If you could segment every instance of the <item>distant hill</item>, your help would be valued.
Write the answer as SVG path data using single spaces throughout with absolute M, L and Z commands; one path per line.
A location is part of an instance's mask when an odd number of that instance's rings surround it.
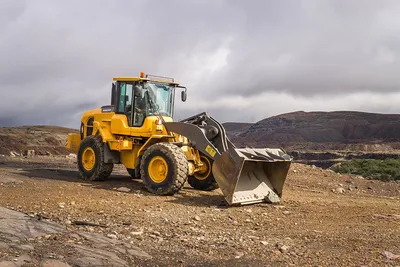
M 400 115 L 394 114 L 381 114 L 345 111 L 335 112 L 296 112 L 284 114 L 264 119 L 256 123 L 244 123 L 228 122 L 223 124 L 231 141 L 239 147 L 280 147 L 290 150 L 308 151 L 317 150 L 340 150 L 378 152 L 386 152 L 400 149 Z M 37 154 L 41 155 L 51 154 L 56 155 L 69 153 L 65 148 L 68 133 L 77 133 L 79 130 L 53 126 L 23 126 L 19 127 L 0 127 L 0 154 L 8 155 L 12 151 L 23 154 L 26 150 L 35 150 Z
M 238 146 L 246 146 L 261 147 L 268 146 L 281 147 L 295 149 L 333 149 L 378 150 L 382 149 L 387 150 L 400 148 L 400 115 L 396 114 L 381 114 L 347 111 L 339 111 L 335 112 L 296 112 L 284 114 L 264 119 L 249 126 L 233 128 L 233 133 L 229 134 L 232 141 Z
M 250 123 L 246 123 L 230 122 L 225 122 L 227 123 L 223 123 L 223 125 L 227 133 L 229 138 L 233 138 L 239 134 L 240 134 L 245 131 L 254 124 Z
M 0 127 L 0 154 L 7 155 L 11 152 L 23 153 L 27 150 L 35 150 L 36 154 L 41 155 L 54 154 L 52 155 L 69 154 L 65 148 L 68 133 L 78 133 L 78 130 L 54 126 L 22 126 L 20 127 Z

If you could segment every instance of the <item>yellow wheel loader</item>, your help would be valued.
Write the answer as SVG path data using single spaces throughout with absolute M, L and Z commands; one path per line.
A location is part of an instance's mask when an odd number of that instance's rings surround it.
M 141 179 L 148 191 L 160 195 L 171 195 L 177 193 L 187 181 L 193 188 L 201 190 L 212 190 L 220 188 L 229 204 L 247 204 L 261 202 L 280 202 L 283 187 L 292 159 L 282 149 L 269 149 L 265 148 L 253 149 L 248 148 L 238 149 L 229 140 L 222 125 L 205 112 L 177 122 L 172 121 L 174 108 L 175 92 L 181 89 L 181 100 L 186 101 L 187 89 L 170 78 L 142 74 L 138 77 L 119 77 L 113 79 L 111 94 L 111 105 L 85 112 L 81 119 L 80 134 L 68 134 L 67 149 L 77 154 L 78 168 L 82 179 L 94 181 L 107 179 L 112 172 L 114 164 L 123 164 L 132 177 Z

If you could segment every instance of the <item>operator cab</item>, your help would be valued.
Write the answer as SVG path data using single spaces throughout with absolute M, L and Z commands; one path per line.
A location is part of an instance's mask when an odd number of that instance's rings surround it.
M 173 114 L 175 91 L 176 88 L 183 88 L 181 96 L 182 101 L 186 101 L 186 88 L 181 86 L 172 79 L 163 77 L 145 75 L 141 73 L 140 77 L 128 78 L 119 77 L 114 79 L 115 83 L 112 84 L 112 91 L 111 104 L 113 107 L 113 111 L 118 114 L 126 114 L 129 126 L 134 127 L 138 127 L 142 126 L 146 117 L 151 116 L 160 116 L 172 118 Z

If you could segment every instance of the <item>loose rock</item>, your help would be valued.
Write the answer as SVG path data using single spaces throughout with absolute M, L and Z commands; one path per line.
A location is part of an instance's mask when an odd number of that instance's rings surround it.
M 334 192 L 341 194 L 345 193 L 345 189 L 341 187 L 339 187 L 335 189 Z
M 113 239 L 117 239 L 117 236 L 114 234 L 108 234 L 107 237 Z
M 31 158 L 35 157 L 35 150 L 27 150 L 25 153 L 26 157 Z
M 153 234 L 157 236 L 161 236 L 161 233 L 157 231 L 154 231 Z
M 287 252 L 289 250 L 289 246 L 287 246 L 283 244 L 278 243 L 276 246 L 279 251 L 283 253 Z
M 20 154 L 16 152 L 12 151 L 9 153 L 10 157 L 16 157 L 20 156 Z
M 400 255 L 396 255 L 391 252 L 387 251 L 383 251 L 385 252 L 382 252 L 382 255 L 386 257 L 389 260 L 393 260 L 400 259 Z
M 116 191 L 127 193 L 131 192 L 131 189 L 126 187 L 120 187 L 116 189 L 118 190 Z
M 391 215 L 387 215 L 377 214 L 373 214 L 373 217 L 384 219 L 395 220 L 400 220 L 400 215 L 395 215 L 397 214 Z
M 143 231 L 134 231 L 136 232 L 131 232 L 130 235 L 135 236 L 142 235 L 143 233 Z
M 77 155 L 73 153 L 70 153 L 70 154 L 66 156 L 66 158 L 71 159 L 77 159 Z
M 127 250 L 128 254 L 135 257 L 147 259 L 151 259 L 152 257 L 147 253 L 141 250 L 137 249 L 131 249 Z
M 235 251 L 235 259 L 238 259 L 243 257 L 244 255 L 244 253 L 242 252 L 237 251 L 236 253 Z

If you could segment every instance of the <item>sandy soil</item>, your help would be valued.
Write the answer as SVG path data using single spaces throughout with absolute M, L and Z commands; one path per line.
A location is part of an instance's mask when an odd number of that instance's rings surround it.
M 121 166 L 115 169 L 111 178 L 103 182 L 87 182 L 80 179 L 73 159 L 58 157 L 43 157 L 31 159 L 0 157 L 0 206 L 28 213 L 32 216 L 46 218 L 66 226 L 72 231 L 102 232 L 111 239 L 123 240 L 139 247 L 151 255 L 153 259 L 138 259 L 130 264 L 141 266 L 400 266 L 400 197 L 400 183 L 372 181 L 355 176 L 342 175 L 300 164 L 293 164 L 284 191 L 283 201 L 279 205 L 259 204 L 249 206 L 227 207 L 220 191 L 206 192 L 194 190 L 187 186 L 177 195 L 165 197 L 152 195 L 145 190 L 140 180 L 132 180 Z M 63 238 L 43 241 L 35 255 L 40 257 L 50 252 L 63 254 L 63 242 L 77 242 Z M 0 260 L 9 260 L 13 251 L 0 248 Z M 86 221 L 103 226 L 76 226 L 73 221 Z M 131 189 L 127 194 L 116 190 L 121 186 Z

